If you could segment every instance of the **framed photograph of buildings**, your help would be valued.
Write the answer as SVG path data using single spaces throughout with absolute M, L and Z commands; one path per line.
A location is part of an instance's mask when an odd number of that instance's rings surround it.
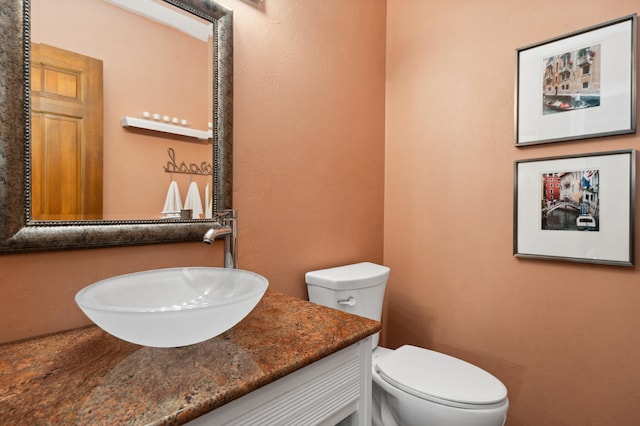
M 635 150 L 625 150 L 515 161 L 514 210 L 514 242 L 513 253 L 516 257 L 535 258 L 627 266 L 633 266 L 634 261 L 635 161 Z
M 515 145 L 520 146 L 631 133 L 636 132 L 636 52 L 637 14 L 627 16 L 516 50 L 515 103 Z

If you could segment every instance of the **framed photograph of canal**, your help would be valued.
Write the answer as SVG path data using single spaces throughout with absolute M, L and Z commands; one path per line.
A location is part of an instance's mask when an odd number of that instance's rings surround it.
M 528 46 L 516 49 L 515 104 L 515 146 L 521 146 L 623 134 L 636 132 L 636 63 L 637 15 L 634 14 Z
M 634 266 L 635 168 L 635 149 L 569 156 L 551 157 L 516 161 L 514 173 L 514 244 L 513 253 L 516 257 L 545 259 L 627 266 Z

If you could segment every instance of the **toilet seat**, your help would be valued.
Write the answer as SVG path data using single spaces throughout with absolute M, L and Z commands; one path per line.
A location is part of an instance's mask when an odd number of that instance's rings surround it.
M 476 366 L 456 358 L 444 354 L 413 346 L 406 345 L 397 349 L 377 362 L 375 367 L 376 371 L 383 380 L 391 385 L 419 398 L 449 406 L 470 409 L 485 409 L 499 407 L 505 403 L 507 396 L 507 389 L 499 380 L 489 373 Z

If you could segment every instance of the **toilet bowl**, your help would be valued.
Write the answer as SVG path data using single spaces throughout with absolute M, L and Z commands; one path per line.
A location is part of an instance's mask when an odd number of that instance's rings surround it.
M 372 424 L 376 426 L 416 426 L 439 425 L 474 426 L 503 426 L 508 408 L 508 403 L 506 387 L 495 377 L 483 370 L 469 363 L 447 355 L 421 348 L 405 345 L 394 351 L 379 347 L 373 351 L 373 402 Z
M 375 334 L 372 357 L 372 425 L 377 426 L 504 426 L 508 408 L 507 389 L 496 377 L 474 365 L 448 355 L 409 345 L 393 350 L 377 346 L 379 337 Z M 390 270 L 384 266 L 366 262 L 309 272 L 305 275 L 310 301 L 380 321 L 384 293 Z

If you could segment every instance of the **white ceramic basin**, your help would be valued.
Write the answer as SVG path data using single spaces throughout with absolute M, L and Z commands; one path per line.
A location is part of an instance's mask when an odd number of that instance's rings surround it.
M 178 347 L 198 343 L 219 335 L 234 326 L 249 314 L 264 295 L 269 281 L 262 276 L 252 272 L 242 270 L 208 267 L 185 267 L 152 270 L 122 275 L 96 282 L 79 291 L 75 298 L 77 304 L 90 319 L 105 331 L 123 340 L 142 345 L 156 347 Z

